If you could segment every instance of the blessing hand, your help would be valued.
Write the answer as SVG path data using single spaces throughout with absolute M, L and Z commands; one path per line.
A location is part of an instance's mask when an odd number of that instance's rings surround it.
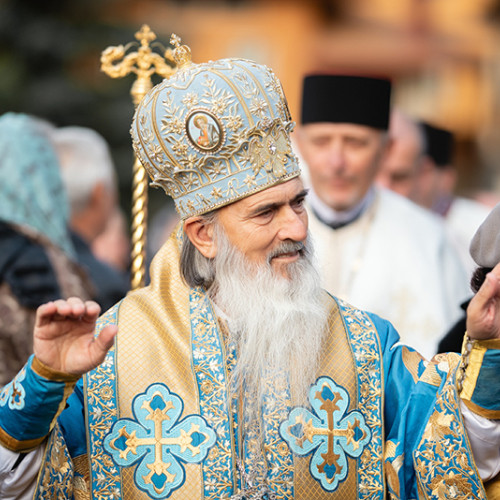
M 470 338 L 485 340 L 487 339 L 500 338 L 500 264 L 499 264 L 487 275 L 483 284 L 468 306 L 467 313 L 467 332 Z
M 37 309 L 34 332 L 34 352 L 37 358 L 47 366 L 55 370 L 76 375 L 81 375 L 91 370 L 103 362 L 107 352 L 113 344 L 118 328 L 114 325 L 105 326 L 97 337 L 94 337 L 95 324 L 100 312 L 100 306 L 92 301 L 83 302 L 80 298 L 73 297 L 66 300 L 59 300 L 42 305 Z

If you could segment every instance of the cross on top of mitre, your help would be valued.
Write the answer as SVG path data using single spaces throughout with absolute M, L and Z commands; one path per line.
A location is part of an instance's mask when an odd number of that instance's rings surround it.
M 178 68 L 182 68 L 192 63 L 191 56 L 191 49 L 186 45 L 181 45 L 181 38 L 173 32 L 170 39 L 170 44 L 176 48 L 173 51 L 173 57 L 175 61 Z

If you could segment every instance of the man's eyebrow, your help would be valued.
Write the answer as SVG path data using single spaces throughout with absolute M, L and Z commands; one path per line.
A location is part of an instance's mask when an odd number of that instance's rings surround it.
M 251 217 L 268 210 L 273 210 L 279 208 L 279 207 L 289 203 L 292 204 L 306 197 L 310 189 L 305 189 L 300 192 L 289 202 L 278 202 L 263 204 L 256 207 L 250 212 L 249 216 Z
M 306 188 L 297 194 L 293 200 L 293 201 L 297 201 L 301 199 L 306 197 L 309 192 L 309 188 Z

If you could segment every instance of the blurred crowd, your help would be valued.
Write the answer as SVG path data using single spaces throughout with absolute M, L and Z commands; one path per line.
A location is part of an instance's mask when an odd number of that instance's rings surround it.
M 128 290 L 129 241 L 123 215 L 118 203 L 114 165 L 106 140 L 95 131 L 80 127 L 58 128 L 43 119 L 21 114 L 7 113 L 0 117 L 0 208 L 0 384 L 4 385 L 19 371 L 32 351 L 32 335 L 36 308 L 45 302 L 73 296 L 95 300 L 104 311 L 125 296 Z
M 243 59 L 197 64 L 190 61 L 189 49 L 173 36 L 174 52 L 179 71 L 139 102 L 131 128 L 135 153 L 153 179 L 175 201 L 178 217 L 166 200 L 149 223 L 147 262 L 151 263 L 152 284 L 130 294 L 131 247 L 127 214 L 120 207 L 117 171 L 107 140 L 96 131 L 77 124 L 61 127 L 39 116 L 8 112 L 0 116 L 0 498 L 30 498 L 47 485 L 57 489 L 63 482 L 51 460 L 58 453 L 73 495 L 81 487 L 92 498 L 111 474 L 90 472 L 104 464 L 117 474 L 137 461 L 143 446 L 156 461 L 139 465 L 133 485 L 144 496 L 167 498 L 172 489 L 200 487 L 202 498 L 212 489 L 242 492 L 230 498 L 274 498 L 269 489 L 254 495 L 250 487 L 255 476 L 265 486 L 269 478 L 285 490 L 306 475 L 297 467 L 297 480 L 282 480 L 275 470 L 296 467 L 294 455 L 312 455 L 312 449 L 301 448 L 321 436 L 326 447 L 307 467 L 321 495 L 351 489 L 364 496 L 366 487 L 359 473 L 339 465 L 338 437 L 365 474 L 386 474 L 390 498 L 416 498 L 423 483 L 414 480 L 420 435 L 448 432 L 438 444 L 446 461 L 445 473 L 455 481 L 448 454 L 458 461 L 461 474 L 469 452 L 478 462 L 473 473 L 485 481 L 500 477 L 498 395 L 484 395 L 488 380 L 497 380 L 500 193 L 489 193 L 491 201 L 461 191 L 453 132 L 395 108 L 393 82 L 388 78 L 326 72 L 304 75 L 300 116 L 292 118 L 279 81 L 268 67 Z M 188 466 L 204 462 L 202 474 L 193 487 L 181 466 L 171 473 L 170 452 L 161 447 L 166 443 L 190 452 L 178 455 Z M 237 462 L 220 470 L 242 476 L 221 486 L 205 476 L 221 450 Z M 476 372 L 478 400 L 467 399 L 463 384 L 477 367 L 469 359 L 486 344 L 482 379 Z M 295 392 L 325 412 L 328 428 L 321 428 L 295 405 Z M 458 457 L 444 445 L 459 426 L 466 428 Z M 219 398 L 220 414 L 214 417 L 207 401 Z M 349 407 L 345 430 L 337 416 Z M 377 496 L 386 492 L 385 478 L 375 488 Z M 448 405 L 454 417 L 434 409 Z M 462 352 L 462 356 L 435 356 L 442 352 Z M 155 475 L 152 491 L 142 488 Z M 262 478 L 252 475 L 263 465 Z
M 337 297 L 389 319 L 397 328 L 403 340 L 429 358 L 441 349 L 460 351 L 466 307 L 473 293 L 468 282 L 479 263 L 469 251 L 470 241 L 492 207 L 485 202 L 456 195 L 458 173 L 454 161 L 454 137 L 450 131 L 420 121 L 394 108 L 388 117 L 382 109 L 389 109 L 390 83 L 364 77 L 312 76 L 304 80 L 301 125 L 293 137 L 295 150 L 301 161 L 305 183 L 309 188 L 308 203 L 310 229 L 321 271 L 322 286 Z M 31 338 L 36 307 L 47 301 L 76 296 L 97 301 L 104 312 L 126 295 L 129 288 L 130 245 L 126 216 L 120 207 L 115 169 L 107 141 L 94 130 L 78 126 L 58 127 L 39 117 L 6 112 L 0 120 L 0 386 L 13 378 L 31 352 Z M 154 217 L 149 235 L 148 262 L 167 238 L 178 220 L 167 206 Z M 329 94 L 329 103 L 325 105 L 324 94 Z

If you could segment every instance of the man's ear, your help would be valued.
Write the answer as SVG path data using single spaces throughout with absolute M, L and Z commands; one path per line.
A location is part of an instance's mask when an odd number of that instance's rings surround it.
M 103 198 L 108 194 L 106 189 L 104 183 L 100 181 L 95 184 L 92 189 L 89 199 L 88 204 L 93 207 L 100 207 L 103 203 Z
M 217 248 L 214 236 L 214 223 L 207 223 L 198 217 L 189 217 L 184 223 L 184 232 L 191 242 L 205 258 L 214 258 L 217 252 Z

